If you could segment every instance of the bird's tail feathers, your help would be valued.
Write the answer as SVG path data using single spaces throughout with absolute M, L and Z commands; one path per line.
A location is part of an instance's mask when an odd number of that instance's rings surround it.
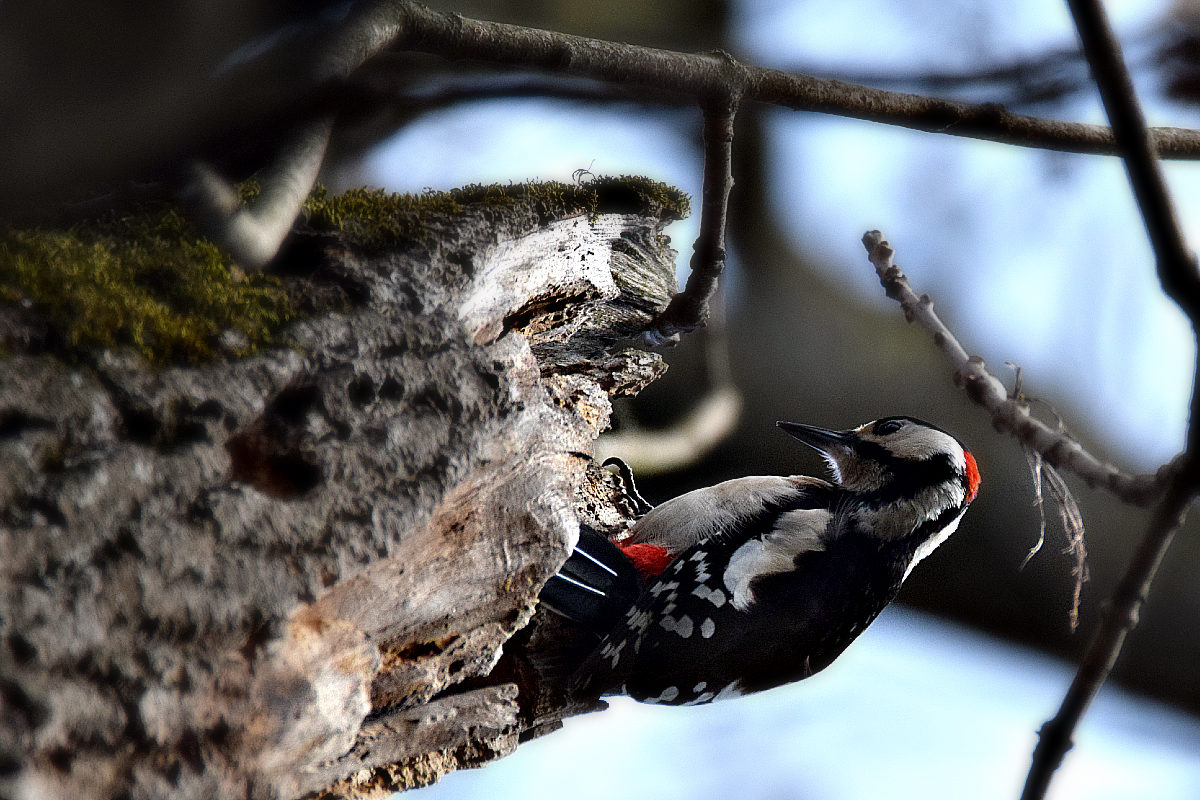
M 640 579 L 636 567 L 618 547 L 597 531 L 585 527 L 581 530 L 578 544 L 559 572 L 548 581 L 539 597 L 540 602 L 562 616 L 587 627 L 602 635 L 612 628 L 637 599 L 640 592 Z

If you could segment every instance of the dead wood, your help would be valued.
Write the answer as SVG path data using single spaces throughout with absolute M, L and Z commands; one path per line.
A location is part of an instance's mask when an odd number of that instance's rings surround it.
M 297 240 L 277 263 L 292 290 L 315 297 L 336 287 L 348 303 L 293 324 L 288 346 L 240 360 L 156 369 L 115 350 L 86 363 L 19 352 L 0 361 L 0 795 L 26 798 L 368 796 L 432 782 L 449 770 L 483 764 L 579 710 L 512 656 L 494 670 L 511 636 L 529 623 L 540 586 L 565 558 L 581 524 L 615 527 L 623 522 L 606 475 L 591 463 L 592 441 L 608 423 L 611 396 L 636 392 L 664 369 L 659 356 L 629 347 L 675 291 L 673 254 L 661 232 L 672 212 L 629 193 L 591 209 L 546 206 L 526 199 L 429 213 L 419 234 L 383 251 L 367 251 L 338 234 Z

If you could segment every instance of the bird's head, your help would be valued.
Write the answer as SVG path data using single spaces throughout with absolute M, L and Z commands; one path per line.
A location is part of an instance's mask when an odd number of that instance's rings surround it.
M 980 482 L 980 475 L 974 458 L 955 437 L 935 426 L 911 417 L 898 416 L 883 418 L 849 430 L 835 431 L 798 423 L 778 422 L 778 426 L 797 439 L 820 452 L 828 463 L 835 483 L 852 492 L 872 497 L 878 505 L 906 500 L 921 501 L 940 510 L 964 507 L 976 498 Z

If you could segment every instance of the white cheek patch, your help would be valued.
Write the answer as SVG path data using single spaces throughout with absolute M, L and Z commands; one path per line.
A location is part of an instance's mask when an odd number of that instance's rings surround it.
M 965 500 L 965 489 L 961 482 L 955 481 L 929 488 L 919 493 L 910 501 L 915 513 L 921 522 L 927 519 L 933 519 L 941 515 L 945 510 L 961 506 Z
M 888 541 L 909 536 L 923 523 L 935 519 L 948 509 L 961 507 L 965 499 L 965 490 L 961 483 L 953 482 L 925 489 L 912 498 L 900 500 L 872 509 L 864 509 L 854 512 L 854 516 L 860 526 L 877 539 Z
M 732 607 L 745 612 L 754 601 L 752 582 L 761 576 L 788 571 L 794 568 L 795 559 L 800 553 L 824 550 L 823 537 L 832 517 L 829 511 L 822 509 L 803 509 L 782 514 L 774 528 L 764 536 L 752 539 L 735 550 L 724 573 L 723 582 L 730 594 Z

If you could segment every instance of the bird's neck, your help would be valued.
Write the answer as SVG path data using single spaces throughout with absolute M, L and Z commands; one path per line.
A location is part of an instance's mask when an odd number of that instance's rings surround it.
M 858 529 L 882 541 L 897 541 L 917 535 L 923 539 L 945 525 L 960 510 L 963 503 L 962 488 L 945 483 L 927 487 L 908 494 L 889 497 L 885 492 L 880 502 L 880 493 L 850 493 L 850 501 L 844 506 Z

